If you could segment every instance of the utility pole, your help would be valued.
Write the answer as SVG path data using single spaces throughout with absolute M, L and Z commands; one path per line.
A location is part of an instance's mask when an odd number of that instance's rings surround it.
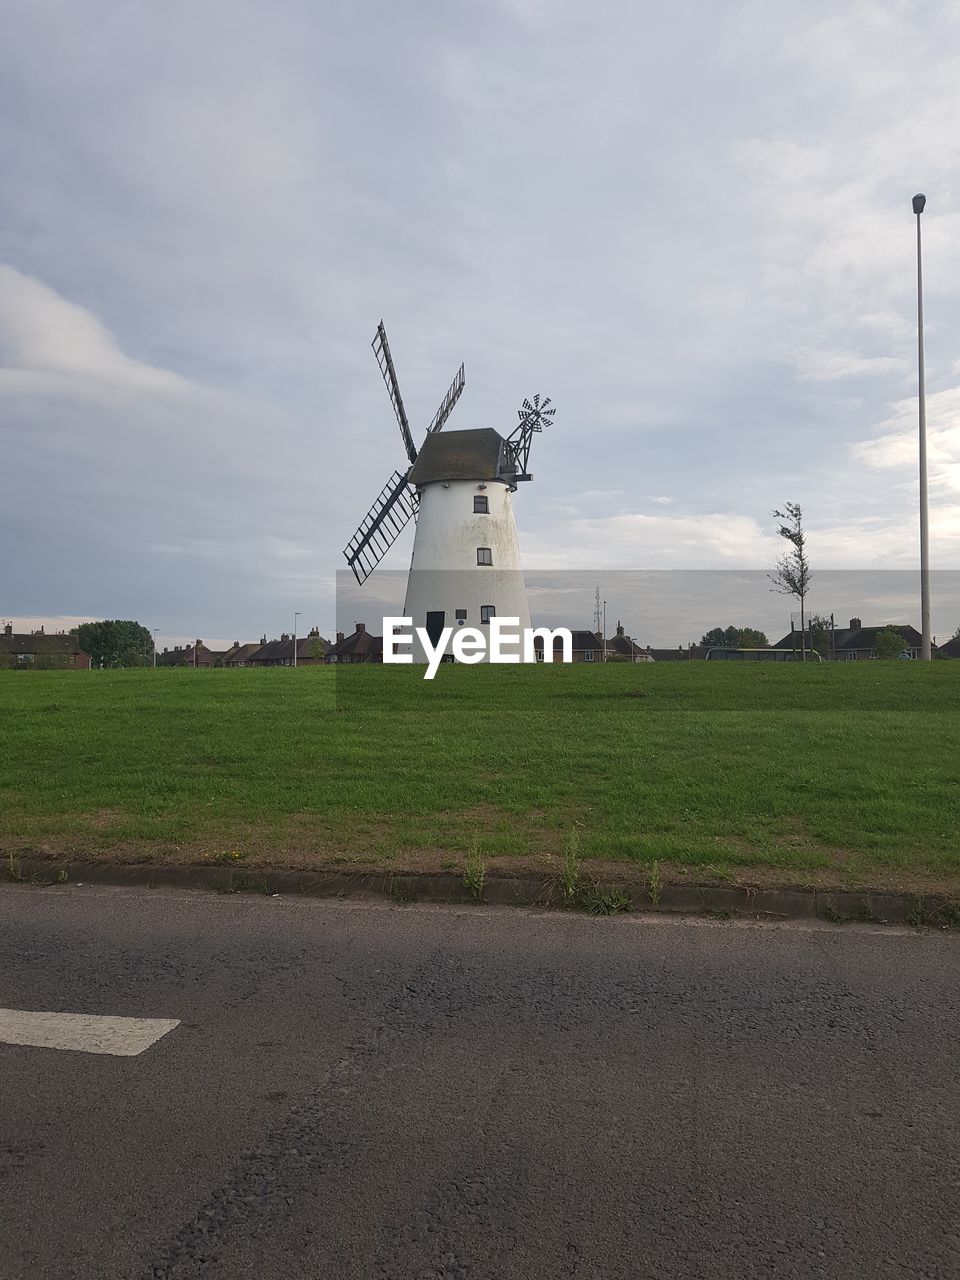
M 606 603 L 605 599 L 602 603 L 603 614 L 602 612 L 602 626 L 603 659 L 604 664 L 607 660 L 606 622 Z
M 917 244 L 918 367 L 919 433 L 920 574 L 921 580 L 921 634 L 922 638 L 921 659 L 927 661 L 931 660 L 929 544 L 925 389 L 922 281 L 921 218 L 926 198 L 922 193 L 913 197 L 912 205 L 916 220 Z
M 158 628 L 153 629 L 153 667 L 156 668 L 157 664 L 157 652 L 156 639 L 158 632 Z

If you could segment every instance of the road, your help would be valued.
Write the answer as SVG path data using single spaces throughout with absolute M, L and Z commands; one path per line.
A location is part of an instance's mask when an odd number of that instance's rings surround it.
M 488 1280 L 631 1277 L 957 1277 L 960 1273 L 960 936 L 858 926 L 782 925 L 363 903 L 72 886 L 0 889 L 0 1006 L 20 1012 L 0 1024 L 0 1040 L 35 1035 L 29 1012 L 88 1014 L 87 1020 L 43 1020 L 41 1033 L 74 1048 L 0 1042 L 0 1274 L 7 1280 L 284 1277 Z

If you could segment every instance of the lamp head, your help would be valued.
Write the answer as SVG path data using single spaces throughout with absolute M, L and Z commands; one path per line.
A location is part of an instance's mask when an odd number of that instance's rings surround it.
M 913 212 L 917 215 L 921 214 L 924 209 L 926 201 L 925 195 L 921 194 L 917 194 L 912 199 Z

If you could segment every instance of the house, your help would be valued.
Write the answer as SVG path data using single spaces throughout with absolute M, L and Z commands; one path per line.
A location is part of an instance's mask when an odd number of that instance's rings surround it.
M 263 641 L 243 644 L 237 641 L 224 653 L 223 665 L 228 668 L 243 667 L 249 664 L 251 657 L 261 648 L 261 644 L 265 642 L 265 636 Z
M 282 633 L 279 639 L 268 641 L 264 634 L 256 651 L 249 655 L 246 661 L 246 665 L 256 667 L 293 665 L 293 644 L 292 637 L 287 633 Z
M 6 624 L 0 639 L 0 668 L 66 669 L 89 670 L 91 666 L 91 657 L 82 650 L 76 636 L 65 632 L 58 632 L 47 636 L 42 626 L 38 631 L 27 633 L 14 633 L 12 624 Z
M 328 641 L 321 636 L 317 627 L 313 627 L 304 637 L 297 637 L 297 665 L 320 665 L 324 663 L 326 651 L 330 647 Z
M 625 635 L 624 628 L 618 619 L 615 635 L 606 640 L 606 660 L 611 661 L 641 663 L 654 661 L 652 654 L 631 638 Z
M 382 637 L 372 635 L 366 631 L 365 624 L 361 622 L 355 622 L 355 631 L 348 636 L 341 632 L 336 632 L 336 642 L 328 646 L 323 660 L 327 663 L 382 663 L 383 647 Z
M 571 629 L 572 647 L 572 663 L 603 662 L 603 642 L 599 635 L 591 631 Z M 563 662 L 563 646 L 560 637 L 555 637 L 553 647 L 553 662 L 558 663 Z M 538 663 L 543 660 L 543 638 L 535 635 L 534 644 Z
M 225 652 L 211 650 L 198 638 L 193 645 L 177 646 L 172 650 L 166 648 L 157 655 L 157 665 L 172 667 L 209 668 L 224 666 Z
M 948 641 L 943 644 L 938 646 L 936 652 L 938 657 L 960 658 L 960 633 Z
M 263 638 L 259 647 L 245 659 L 245 665 L 258 666 L 285 666 L 318 665 L 324 663 L 326 650 L 330 647 L 328 642 L 320 636 L 318 628 L 314 627 L 304 636 L 298 636 L 295 642 L 292 635 L 283 632 L 280 639 L 268 642 Z M 296 646 L 296 663 L 294 663 L 294 646 Z
M 896 632 L 904 639 L 908 656 L 915 659 L 920 657 L 922 646 L 922 637 L 914 627 L 908 624 L 886 624 L 879 626 L 864 627 L 860 618 L 851 617 L 847 628 L 838 627 L 826 633 L 827 645 L 822 655 L 826 660 L 848 661 L 872 659 L 876 657 L 876 644 L 878 635 L 888 628 Z M 801 651 L 801 632 L 795 631 L 786 635 L 771 648 Z M 808 650 L 812 649 L 810 629 L 803 632 L 804 648 Z

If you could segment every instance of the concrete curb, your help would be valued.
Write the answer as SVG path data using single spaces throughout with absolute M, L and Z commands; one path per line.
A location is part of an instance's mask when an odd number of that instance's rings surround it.
M 232 865 L 117 865 L 23 857 L 11 859 L 0 871 L 0 880 L 41 886 L 70 883 L 203 889 L 225 892 L 390 900 L 396 903 L 423 902 L 476 903 L 461 875 L 250 868 Z M 836 923 L 855 921 L 960 929 L 960 905 L 942 896 L 922 896 L 892 892 L 679 884 L 666 884 L 653 896 L 648 887 L 610 879 L 599 887 L 625 895 L 632 910 L 757 919 L 821 919 Z M 488 877 L 481 896 L 483 904 L 560 909 L 564 906 L 559 880 L 532 876 Z

